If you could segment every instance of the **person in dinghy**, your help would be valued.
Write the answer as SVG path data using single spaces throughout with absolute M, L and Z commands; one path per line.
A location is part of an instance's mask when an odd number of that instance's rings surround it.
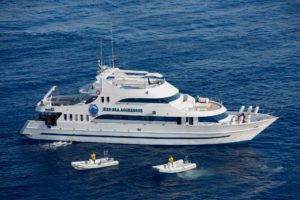
M 90 156 L 92 161 L 95 163 L 96 159 L 96 155 L 93 151 Z
M 168 161 L 172 166 L 173 168 L 174 166 L 174 159 L 172 155 L 170 155 L 168 159 Z

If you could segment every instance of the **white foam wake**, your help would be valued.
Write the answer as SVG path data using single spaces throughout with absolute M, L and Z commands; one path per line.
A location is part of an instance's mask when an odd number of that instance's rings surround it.
M 263 165 L 259 165 L 260 170 L 267 172 L 276 173 L 282 172 L 284 169 L 284 167 L 280 166 L 271 167 L 264 164 Z
M 179 175 L 177 176 L 183 179 L 190 180 L 199 179 L 197 178 L 208 176 L 212 176 L 213 174 L 213 173 L 208 171 L 204 169 L 193 169 L 195 170 L 188 171 L 181 173 L 176 174 Z
M 54 150 L 60 147 L 62 147 L 67 146 L 72 144 L 72 143 L 70 140 L 69 142 L 63 141 L 59 141 L 57 142 L 56 142 L 44 144 L 42 146 L 43 149 L 54 149 Z

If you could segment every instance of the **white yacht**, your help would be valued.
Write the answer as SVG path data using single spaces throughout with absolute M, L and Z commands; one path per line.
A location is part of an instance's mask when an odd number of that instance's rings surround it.
M 279 118 L 271 115 L 259 113 L 259 108 L 252 109 L 251 105 L 247 110 L 243 105 L 239 111 L 229 111 L 220 103 L 204 97 L 193 97 L 187 94 L 180 93 L 178 89 L 165 80 L 162 74 L 143 71 L 125 70 L 115 67 L 102 66 L 96 76 L 96 80 L 80 89 L 77 95 L 54 95 L 57 86 L 52 87 L 49 91 L 36 105 L 36 111 L 40 113 L 38 119 L 28 120 L 20 132 L 30 138 L 41 140 L 51 140 L 85 142 L 156 145 L 204 145 L 230 143 L 249 141 Z

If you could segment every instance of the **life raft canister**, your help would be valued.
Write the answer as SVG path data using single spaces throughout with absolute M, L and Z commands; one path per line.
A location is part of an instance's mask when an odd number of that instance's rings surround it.
M 96 95 L 100 95 L 101 94 L 101 90 L 97 90 L 96 93 Z

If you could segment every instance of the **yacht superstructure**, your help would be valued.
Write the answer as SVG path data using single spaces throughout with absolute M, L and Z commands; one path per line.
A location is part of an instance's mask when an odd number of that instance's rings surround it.
M 183 94 L 160 74 L 134 70 L 124 70 L 115 67 L 101 66 L 95 81 L 79 89 L 79 94 L 71 95 L 54 96 L 55 86 L 37 103 L 36 109 L 39 113 L 39 118 L 34 120 L 28 120 L 22 129 L 20 133 L 32 139 L 47 140 L 56 140 L 86 142 L 161 145 L 197 145 L 231 143 L 249 141 L 274 122 L 278 117 L 266 114 L 258 113 L 258 106 L 253 112 L 251 105 L 246 112 L 243 105 L 239 111 L 230 112 L 220 103 L 207 98 L 193 97 L 187 94 Z

